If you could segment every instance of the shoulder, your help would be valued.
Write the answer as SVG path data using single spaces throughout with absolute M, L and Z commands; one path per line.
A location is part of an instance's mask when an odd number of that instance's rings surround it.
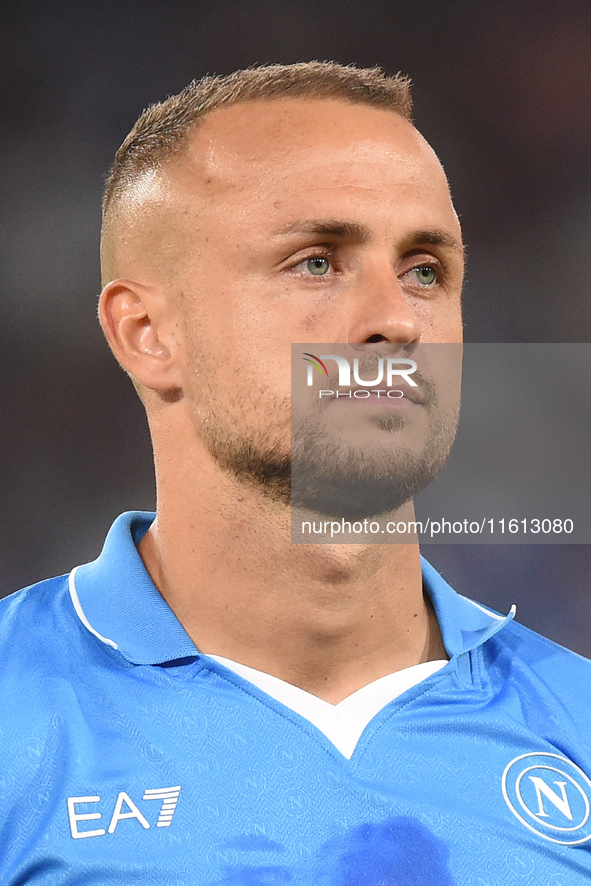
M 555 707 L 572 710 L 574 715 L 586 718 L 591 726 L 591 661 L 532 631 L 514 620 L 515 607 L 505 616 L 455 592 L 426 560 L 422 560 L 424 586 L 434 606 L 445 646 L 450 657 L 469 655 L 476 670 L 475 680 L 488 684 L 507 700 L 510 693 L 523 702 L 529 698 L 536 702 L 543 698 L 555 700 Z
M 0 601 L 0 709 L 2 713 L 2 728 L 0 732 L 0 743 L 11 730 L 22 730 L 25 735 L 35 720 L 36 728 L 52 722 L 58 709 L 67 709 L 71 701 L 71 694 L 86 669 L 81 663 L 89 664 L 93 650 L 75 610 L 67 575 L 46 580 L 17 592 Z
M 569 650 L 516 622 L 509 623 L 483 646 L 483 655 L 488 675 L 497 686 L 498 691 L 506 697 L 513 696 L 518 699 L 521 712 L 541 722 L 560 724 L 562 729 L 567 729 L 569 722 L 575 730 L 588 736 L 591 732 L 591 661 Z
M 73 647 L 80 643 L 80 632 L 68 588 L 68 576 L 61 576 L 38 583 L 0 600 L 0 707 L 7 716 L 4 725 L 11 719 L 21 720 L 23 707 L 32 715 L 32 708 L 47 708 L 47 701 L 53 685 L 63 679 L 64 671 L 71 668 Z
M 24 589 L 0 600 L 0 756 L 3 761 L 3 794 L 0 806 L 0 825 L 27 785 L 35 785 L 49 763 L 48 749 L 58 738 L 57 713 L 67 700 L 63 697 L 70 691 L 68 674 L 72 661 L 68 648 L 77 631 L 68 592 L 68 576 L 61 576 Z
M 494 657 L 501 657 L 508 666 L 511 662 L 514 667 L 527 669 L 552 684 L 561 685 L 565 680 L 570 682 L 574 678 L 580 677 L 588 681 L 591 677 L 591 661 L 528 628 L 516 621 L 512 621 L 490 641 L 490 651 Z M 591 692 L 589 698 L 591 704 Z
M 32 650 L 31 643 L 35 641 L 48 642 L 59 639 L 54 632 L 67 613 L 64 609 L 64 603 L 69 606 L 68 576 L 65 575 L 43 581 L 18 591 L 0 600 L 0 648 L 3 661 L 9 656 L 13 659 L 21 653 L 25 656 L 31 656 Z

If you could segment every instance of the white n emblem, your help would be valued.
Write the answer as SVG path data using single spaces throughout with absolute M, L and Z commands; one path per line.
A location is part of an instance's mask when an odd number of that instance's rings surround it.
M 543 751 L 519 755 L 510 761 L 505 768 L 502 778 L 502 791 L 505 802 L 517 820 L 526 828 L 545 840 L 565 846 L 574 846 L 591 842 L 591 780 L 573 761 L 559 754 Z
M 566 781 L 556 781 L 553 783 L 559 787 L 561 793 L 560 797 L 540 776 L 529 776 L 530 781 L 534 784 L 538 806 L 537 816 L 542 817 L 549 817 L 544 808 L 542 794 L 566 817 L 572 821 L 573 817 L 566 792 Z

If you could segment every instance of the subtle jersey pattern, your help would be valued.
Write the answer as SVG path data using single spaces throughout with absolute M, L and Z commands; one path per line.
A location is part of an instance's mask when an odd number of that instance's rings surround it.
M 346 758 L 350 759 L 358 741 L 366 727 L 382 708 L 403 693 L 446 665 L 447 660 L 423 662 L 383 677 L 361 688 L 338 703 L 333 705 L 301 689 L 273 676 L 217 655 L 211 657 L 242 677 L 282 704 L 304 717 L 322 732 Z
M 223 665 L 199 653 L 150 580 L 135 547 L 154 515 L 130 512 L 116 520 L 100 557 L 71 575 L 49 580 L 0 601 L 0 883 L 4 886 L 131 886 L 431 886 L 575 886 L 591 881 L 591 663 L 456 594 L 426 562 L 424 584 L 433 602 L 450 662 L 388 704 L 368 723 L 349 760 L 311 723 Z

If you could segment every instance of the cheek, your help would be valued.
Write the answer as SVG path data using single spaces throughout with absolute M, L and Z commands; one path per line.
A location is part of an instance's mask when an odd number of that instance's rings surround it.
M 463 342 L 463 329 L 461 308 L 459 299 L 454 299 L 443 303 L 439 301 L 427 306 L 421 311 L 422 317 L 422 328 L 421 341 L 426 342 L 459 343 Z
M 446 341 L 453 343 L 459 343 L 463 342 L 463 325 L 461 307 L 458 303 L 457 307 L 453 312 L 452 316 L 450 317 L 448 326 L 446 330 Z
M 232 313 L 230 337 L 227 343 L 232 353 L 232 362 L 238 367 L 242 377 L 260 390 L 271 389 L 289 391 L 289 386 L 292 343 L 299 341 L 301 322 L 299 318 L 295 317 L 290 305 L 280 302 L 271 294 L 268 300 L 243 298 L 236 302 Z

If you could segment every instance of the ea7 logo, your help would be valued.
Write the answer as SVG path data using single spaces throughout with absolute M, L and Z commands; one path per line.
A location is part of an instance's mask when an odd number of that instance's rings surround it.
M 101 803 L 101 796 L 80 796 L 67 798 L 68 811 L 71 833 L 74 839 L 103 836 L 107 833 L 112 834 L 116 831 L 119 822 L 125 819 L 136 819 L 144 829 L 150 829 L 151 825 L 140 809 L 126 791 L 118 793 L 107 830 L 103 828 L 79 830 L 78 822 L 97 820 L 103 818 L 103 813 L 96 811 L 89 812 L 87 804 Z M 181 790 L 180 785 L 175 787 L 148 789 L 144 791 L 142 801 L 160 801 L 160 807 L 155 827 L 167 827 L 171 825 Z
M 576 845 L 591 840 L 591 781 L 581 769 L 565 757 L 550 753 L 529 753 L 515 758 L 505 768 L 502 781 L 503 796 L 513 815 L 527 828 L 548 841 L 564 845 Z

